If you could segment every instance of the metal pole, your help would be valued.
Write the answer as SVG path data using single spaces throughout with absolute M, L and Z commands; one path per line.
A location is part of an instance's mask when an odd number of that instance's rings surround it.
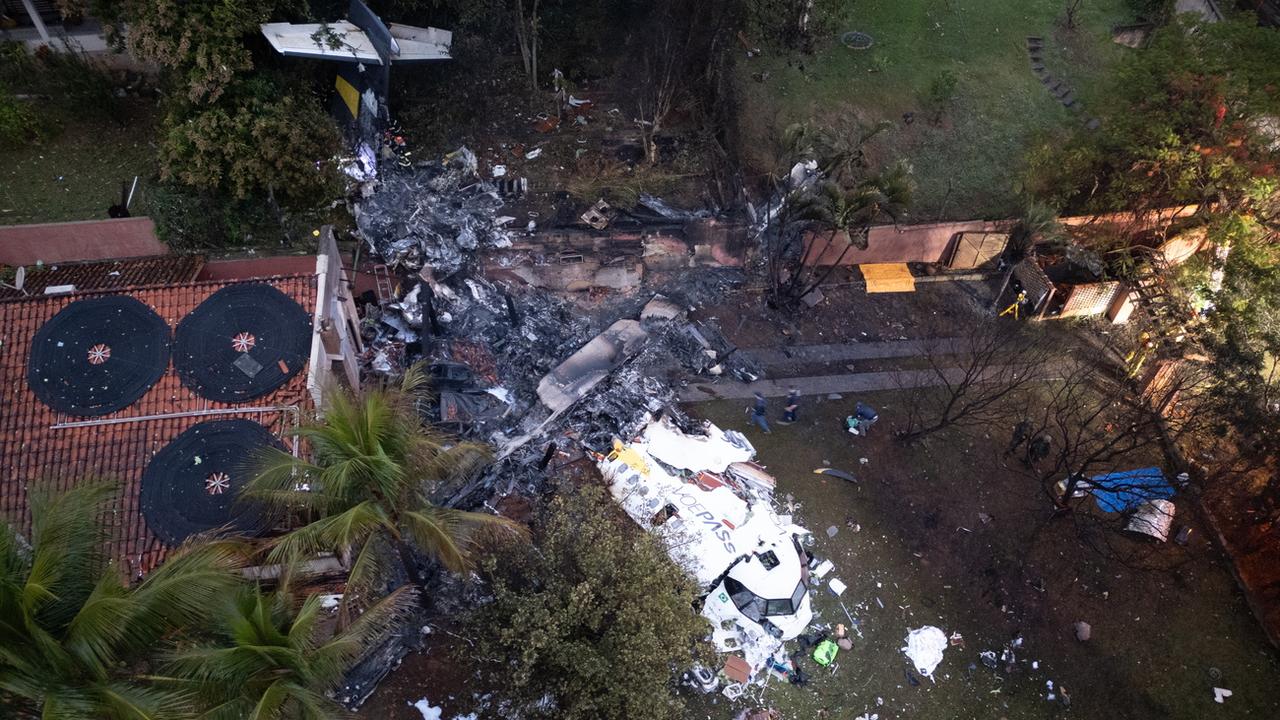
M 298 406 L 260 406 L 248 408 L 220 408 L 162 414 L 158 414 L 119 418 L 66 422 L 52 425 L 50 429 L 65 429 L 111 425 L 179 418 L 245 414 L 258 414 L 276 412 L 282 413 L 299 410 Z
M 29 17 L 40 36 L 44 44 L 50 44 L 51 38 L 45 25 L 41 17 L 34 7 L 31 0 L 23 0 L 24 7 Z

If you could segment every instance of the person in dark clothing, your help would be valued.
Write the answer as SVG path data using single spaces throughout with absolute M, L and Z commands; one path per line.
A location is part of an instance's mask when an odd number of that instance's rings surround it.
M 1006 456 L 1011 454 L 1027 441 L 1032 432 L 1032 428 L 1031 423 L 1025 419 L 1016 424 L 1011 437 L 1010 443 L 1004 454 Z
M 793 423 L 797 420 L 797 416 L 796 412 L 798 407 L 799 393 L 795 387 L 789 388 L 782 419 L 779 424 L 789 425 Z
M 767 434 L 771 432 L 767 419 L 767 401 L 761 393 L 758 392 L 754 393 L 754 406 L 750 410 L 750 423 L 760 426 L 763 431 Z
M 1041 434 L 1029 442 L 1026 447 L 1026 457 L 1023 463 L 1030 466 L 1036 465 L 1048 456 L 1050 451 L 1052 438 L 1047 434 Z

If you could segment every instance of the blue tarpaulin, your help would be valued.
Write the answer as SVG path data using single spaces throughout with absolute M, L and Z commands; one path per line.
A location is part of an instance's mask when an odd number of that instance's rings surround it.
M 1156 499 L 1168 499 L 1174 496 L 1175 490 L 1165 478 L 1160 468 L 1150 467 L 1095 476 L 1090 481 L 1093 486 L 1092 493 L 1101 509 L 1108 512 L 1123 512 L 1135 510 L 1146 501 Z

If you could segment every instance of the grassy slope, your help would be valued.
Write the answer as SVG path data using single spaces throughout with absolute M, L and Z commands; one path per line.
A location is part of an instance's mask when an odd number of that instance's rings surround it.
M 878 137 L 870 149 L 876 163 L 904 159 L 913 165 L 919 188 L 914 214 L 915 220 L 1012 215 L 1020 208 L 1018 176 L 1025 148 L 1040 134 L 1057 131 L 1081 120 L 1054 100 L 1031 72 L 1024 42 L 1030 34 L 1047 39 L 1046 66 L 1054 76 L 1069 80 L 1083 100 L 1096 96 L 1096 86 L 1107 66 L 1129 51 L 1110 42 L 1110 27 L 1128 20 L 1124 0 L 1094 0 L 1084 3 L 1075 32 L 1060 29 L 1061 0 L 974 0 L 943 2 L 936 0 L 844 0 L 842 12 L 828 23 L 834 36 L 820 38 L 815 56 L 777 56 L 769 54 L 740 63 L 744 106 L 741 115 L 748 163 L 758 169 L 767 158 L 752 148 L 766 147 L 771 127 L 810 119 L 828 123 L 841 116 L 854 116 L 864 122 L 893 121 L 894 129 Z M 956 103 L 940 124 L 929 124 L 924 105 L 930 85 L 945 70 L 958 77 Z M 873 35 L 876 46 L 866 51 L 852 51 L 837 42 L 840 31 L 859 30 Z M 901 116 L 908 111 L 916 112 L 915 124 L 906 127 Z M 764 83 L 754 81 L 749 75 L 765 71 L 770 75 Z
M 121 182 L 140 176 L 140 188 L 155 175 L 155 110 L 149 106 L 140 104 L 130 109 L 127 122 L 122 125 L 109 120 L 68 119 L 59 133 L 51 139 L 19 148 L 0 148 L 0 225 L 106 219 L 108 206 L 118 201 Z M 143 198 L 135 193 L 133 212 L 138 216 Z

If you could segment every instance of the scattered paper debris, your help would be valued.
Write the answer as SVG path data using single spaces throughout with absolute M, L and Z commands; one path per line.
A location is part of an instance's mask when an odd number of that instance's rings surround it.
M 1223 704 L 1227 698 L 1233 695 L 1232 691 L 1228 689 L 1217 687 L 1213 687 L 1214 697 L 1214 701 L 1219 704 Z

